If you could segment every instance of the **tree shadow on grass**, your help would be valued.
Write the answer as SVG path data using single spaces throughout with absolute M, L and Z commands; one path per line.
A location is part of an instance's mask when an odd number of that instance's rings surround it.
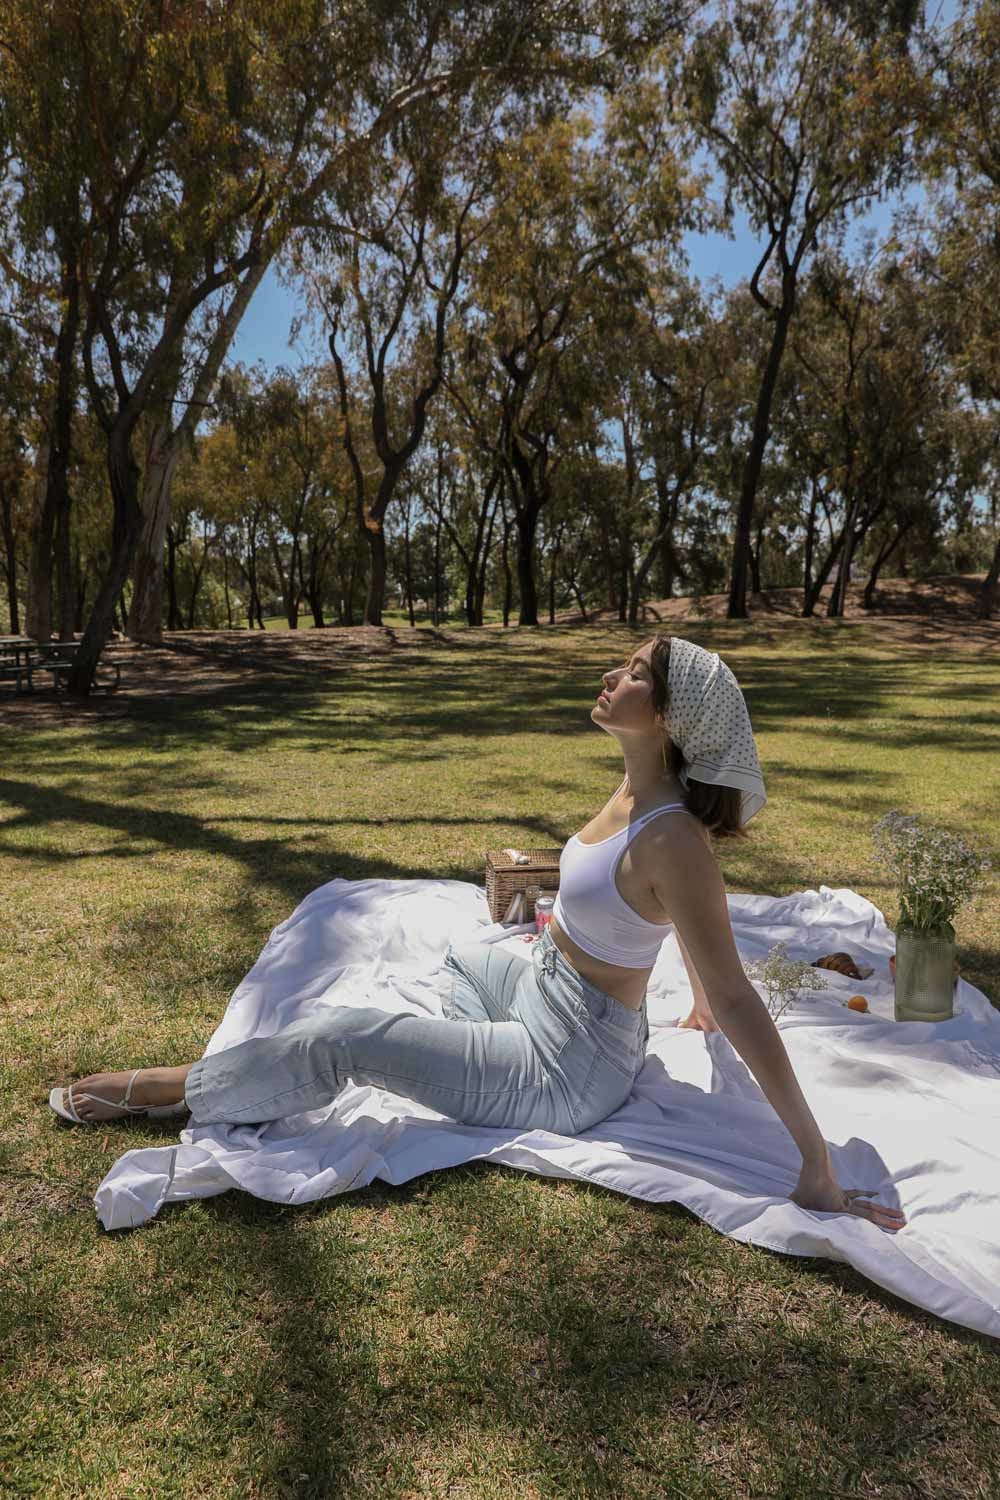
M 145 857 L 148 842 L 179 851 L 202 852 L 233 862 L 250 877 L 285 893 L 298 902 L 305 894 L 332 878 L 331 865 L 335 860 L 337 876 L 347 879 L 472 879 L 472 873 L 461 862 L 429 875 L 426 866 L 402 866 L 388 859 L 365 858 L 342 851 L 307 849 L 283 836 L 238 838 L 221 826 L 226 820 L 167 810 L 122 805 L 0 777 L 0 798 L 18 811 L 4 823 L 0 851 L 13 859 L 59 865 L 93 857 L 130 860 Z M 95 827 L 124 835 L 127 842 L 104 849 L 69 849 L 25 846 L 9 837 L 12 832 L 21 835 L 28 829 L 49 829 L 60 824 Z M 305 821 L 316 831 L 358 826 L 447 827 L 450 822 L 464 829 L 477 819 L 430 816 L 359 818 L 311 818 Z M 556 837 L 550 825 L 539 819 L 518 819 L 519 827 L 550 844 Z M 266 819 L 275 827 L 297 826 L 300 819 Z M 253 812 L 233 822 L 258 822 Z
M 62 702 L 39 716 L 28 701 L 6 705 L 2 716 L 11 727 L 88 727 L 97 739 L 119 748 L 152 743 L 209 746 L 234 754 L 301 740 L 304 724 L 321 732 L 313 750 L 338 748 L 360 733 L 372 753 L 439 736 L 468 734 L 470 709 L 475 709 L 475 738 L 484 742 L 510 736 L 512 725 L 533 733 L 575 735 L 596 733 L 591 713 L 601 677 L 641 630 L 624 639 L 599 634 L 582 662 L 578 635 L 569 659 L 538 650 L 537 635 L 502 638 L 457 636 L 417 642 L 383 636 L 361 643 L 322 638 L 309 641 L 171 640 L 169 647 L 133 655 L 130 687 L 101 706 Z M 910 689 L 924 691 L 930 666 L 925 659 L 873 660 L 843 644 L 838 652 L 792 657 L 751 655 L 737 664 L 755 728 L 761 732 L 790 728 L 822 738 L 830 732 L 823 722 L 828 710 L 845 730 L 856 724 L 859 743 L 866 739 L 865 722 Z M 885 729 L 902 748 L 935 742 L 934 726 L 907 724 L 898 710 L 899 726 Z M 992 683 L 934 684 L 935 698 L 989 701 Z M 965 751 L 986 745 L 989 716 L 974 716 L 956 741 Z M 968 670 L 984 670 L 973 659 Z
M 892 1334 L 878 1345 L 878 1308 L 956 1349 L 995 1351 L 995 1340 L 943 1321 L 873 1284 L 849 1267 L 817 1258 L 792 1259 L 724 1239 L 682 1207 L 627 1200 L 594 1184 L 533 1182 L 504 1164 L 471 1163 L 394 1186 L 378 1183 L 336 1200 L 286 1210 L 234 1192 L 201 1204 L 200 1238 L 216 1251 L 221 1233 L 228 1247 L 219 1271 L 239 1286 L 266 1285 L 279 1318 L 271 1339 L 272 1359 L 246 1374 L 266 1431 L 282 1434 L 257 1476 L 263 1487 L 296 1481 L 295 1494 L 335 1494 L 360 1462 L 389 1492 L 431 1469 L 439 1444 L 457 1462 L 506 1465 L 505 1444 L 515 1452 L 518 1479 L 540 1474 L 558 1493 L 631 1494 L 641 1475 L 695 1483 L 709 1447 L 737 1481 L 746 1438 L 802 1493 L 815 1493 L 833 1445 L 843 1466 L 876 1481 L 899 1477 L 898 1456 L 927 1439 L 928 1370 L 918 1341 L 912 1368 Z M 685 1426 L 690 1473 L 677 1469 L 677 1446 L 656 1441 L 679 1422 Z M 949 1418 L 951 1440 L 975 1441 L 975 1417 L 957 1412 Z M 368 1226 L 360 1241 L 351 1234 L 355 1217 Z M 755 1291 L 749 1307 L 738 1308 L 744 1286 Z M 717 1299 L 720 1279 L 728 1282 L 729 1296 Z M 815 1311 L 821 1299 L 835 1326 Z M 815 1297 L 823 1284 L 837 1297 Z

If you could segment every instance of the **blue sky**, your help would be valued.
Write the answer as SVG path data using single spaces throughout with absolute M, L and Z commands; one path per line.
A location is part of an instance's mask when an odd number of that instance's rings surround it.
M 303 363 L 324 358 L 327 352 L 321 328 L 304 323 L 294 349 L 287 344 L 292 319 L 306 311 L 295 292 L 282 286 L 273 268 L 266 274 L 245 315 L 230 350 L 230 360 L 250 364 L 259 360 L 269 369 L 283 363 L 294 368 Z M 717 275 L 726 288 L 750 277 L 765 247 L 751 232 L 743 214 L 734 207 L 733 239 L 721 234 L 685 236 L 684 245 L 690 260 L 690 274 L 703 285 Z M 894 209 L 901 200 L 897 199 L 876 203 L 866 215 L 853 223 L 845 236 L 848 253 L 858 248 L 860 235 L 869 226 L 881 237 L 888 232 Z M 939 29 L 952 23 L 958 0 L 928 0 L 924 15 L 935 20 Z M 919 204 L 924 196 L 917 188 L 906 193 L 906 201 Z M 718 202 L 721 195 L 717 189 L 712 193 Z
M 245 315 L 230 350 L 230 360 L 250 364 L 259 359 L 269 370 L 282 363 L 293 369 L 310 360 L 326 357 L 326 346 L 318 327 L 304 325 L 293 349 L 287 345 L 292 319 L 306 311 L 297 294 L 281 285 L 272 266 L 266 274 Z M 767 243 L 754 237 L 743 214 L 734 206 L 734 239 L 721 234 L 688 234 L 683 242 L 690 261 L 690 275 L 704 285 L 716 275 L 727 288 L 751 276 Z M 895 206 L 902 200 L 898 198 L 875 204 L 871 211 L 851 225 L 846 236 L 847 251 L 857 250 L 864 228 L 873 228 L 881 236 L 887 235 Z M 906 201 L 918 204 L 923 200 L 920 190 L 912 189 L 906 195 Z

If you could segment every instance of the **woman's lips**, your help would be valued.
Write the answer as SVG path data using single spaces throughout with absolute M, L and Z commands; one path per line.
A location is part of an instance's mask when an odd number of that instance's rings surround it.
M 606 694 L 602 692 L 599 696 L 598 703 L 609 703 L 609 700 Z

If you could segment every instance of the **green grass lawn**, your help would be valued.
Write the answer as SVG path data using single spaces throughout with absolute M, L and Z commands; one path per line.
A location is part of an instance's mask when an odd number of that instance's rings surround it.
M 90 1207 L 96 1185 L 122 1150 L 174 1140 L 176 1132 L 140 1120 L 90 1129 L 63 1127 L 45 1105 L 49 1086 L 100 1069 L 194 1060 L 271 931 L 311 889 L 334 876 L 483 880 L 483 850 L 515 842 L 561 844 L 621 780 L 617 745 L 589 719 L 601 672 L 648 635 L 618 628 L 366 634 L 365 648 L 335 631 L 307 659 L 242 678 L 229 662 L 185 690 L 186 655 L 145 652 L 116 699 L 43 719 L 20 703 L 0 707 L 0 1079 L 5 1110 L 0 1125 L 0 1495 L 61 1497 L 486 1497 L 515 1500 L 537 1497 L 990 1497 L 1000 1486 L 1000 1382 L 995 1343 L 900 1301 L 839 1263 L 779 1256 L 720 1237 L 685 1209 L 630 1201 L 600 1189 L 479 1164 L 289 1210 L 237 1193 L 167 1209 L 138 1231 L 106 1235 Z M 822 884 L 856 888 L 897 921 L 896 896 L 871 861 L 870 826 L 888 808 L 906 808 L 965 832 L 998 861 L 999 670 L 986 654 L 887 645 L 876 625 L 843 623 L 839 629 L 720 622 L 691 632 L 734 667 L 750 703 L 770 799 L 748 842 L 717 846 L 730 890 L 781 894 Z M 1000 900 L 995 877 L 985 899 L 956 920 L 962 973 L 1000 1004 Z

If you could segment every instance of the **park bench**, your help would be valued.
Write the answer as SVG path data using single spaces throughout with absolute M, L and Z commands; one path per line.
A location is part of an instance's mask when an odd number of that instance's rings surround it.
M 22 691 L 22 685 L 26 680 L 28 692 L 32 690 L 32 665 L 19 665 L 9 660 L 0 660 L 0 682 L 13 681 L 16 693 Z
M 71 647 L 69 653 L 53 651 L 34 664 L 34 671 L 47 671 L 52 673 L 53 686 L 57 692 L 64 683 L 73 667 L 76 647 Z M 120 683 L 120 666 L 116 663 L 100 663 L 95 678 L 95 685 L 117 689 Z M 99 673 L 103 669 L 114 672 L 114 682 L 101 681 Z
M 30 692 L 34 687 L 33 677 L 40 671 L 51 673 L 53 689 L 57 691 L 64 685 L 72 669 L 79 642 L 57 642 L 35 643 L 30 641 L 0 642 L 0 684 L 12 681 L 18 693 L 25 683 Z M 96 685 L 112 690 L 118 688 L 121 674 L 119 664 L 101 664 L 105 670 L 114 672 L 114 682 L 101 678 L 100 670 L 95 679 Z

